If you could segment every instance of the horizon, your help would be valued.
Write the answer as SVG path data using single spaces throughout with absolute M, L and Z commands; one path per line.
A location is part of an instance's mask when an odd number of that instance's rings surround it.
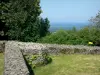
M 69 30 L 73 29 L 74 26 L 77 30 L 78 30 L 86 26 L 89 26 L 91 24 L 87 22 L 81 23 L 77 23 L 73 22 L 75 23 L 71 22 L 69 23 L 50 23 L 50 27 L 49 30 L 50 32 L 54 32 L 58 30 Z
M 65 21 L 67 22 L 51 22 L 51 24 L 67 24 L 70 23 L 68 24 L 72 23 L 70 24 L 74 23 L 72 24 L 79 23 L 86 24 L 90 24 L 90 22 L 89 21 L 85 22 L 69 22 Z
M 47 18 L 49 19 L 50 23 L 69 23 L 71 22 L 76 23 L 80 23 L 89 22 L 88 20 L 92 18 L 90 17 L 95 17 L 98 12 L 100 9 L 100 0 L 86 0 L 82 1 L 78 0 L 72 1 L 74 0 L 62 0 L 64 1 L 58 0 L 41 0 L 40 3 L 41 8 L 43 12 L 40 16 L 44 18 L 48 17 Z

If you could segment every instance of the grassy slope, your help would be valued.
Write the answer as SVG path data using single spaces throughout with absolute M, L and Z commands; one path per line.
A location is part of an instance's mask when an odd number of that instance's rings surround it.
M 3 75 L 3 71 L 4 65 L 3 67 L 4 63 L 4 57 L 3 53 L 0 53 L 0 75 Z
M 100 75 L 100 55 L 62 55 L 58 56 L 52 56 L 53 60 L 54 61 L 50 64 L 46 66 L 36 68 L 34 71 L 35 73 L 35 75 Z

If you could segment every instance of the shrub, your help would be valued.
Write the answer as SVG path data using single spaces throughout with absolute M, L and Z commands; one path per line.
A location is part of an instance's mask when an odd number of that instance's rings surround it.
M 41 39 L 42 40 L 37 42 L 45 43 L 49 43 L 62 44 L 77 45 L 88 45 L 88 42 L 91 42 L 89 41 L 93 42 L 93 45 L 98 46 L 100 46 L 100 29 L 93 27 L 85 27 L 79 30 L 71 29 L 73 30 L 59 30 L 55 32 L 50 34 L 51 35 L 48 35 L 45 37 Z
M 27 60 L 29 65 L 31 65 L 32 69 L 34 69 L 36 67 L 46 65 L 52 62 L 52 59 L 46 54 L 42 55 L 29 55 L 25 56 L 26 60 Z

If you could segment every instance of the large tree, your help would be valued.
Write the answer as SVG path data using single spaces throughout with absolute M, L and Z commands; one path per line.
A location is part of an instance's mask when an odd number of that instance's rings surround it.
M 4 1 L 0 1 L 1 2 L 0 5 L 1 10 L 0 11 L 0 21 L 2 24 L 2 26 L 0 26 L 1 27 L 3 27 L 0 30 L 3 35 L 3 31 L 5 36 L 6 35 L 7 35 L 9 40 L 13 40 L 28 41 L 37 41 L 38 37 L 39 39 L 41 35 L 40 34 L 40 29 L 41 21 L 39 16 L 41 13 L 40 4 L 39 6 L 40 0 L 4 0 L 6 1 L 2 0 Z

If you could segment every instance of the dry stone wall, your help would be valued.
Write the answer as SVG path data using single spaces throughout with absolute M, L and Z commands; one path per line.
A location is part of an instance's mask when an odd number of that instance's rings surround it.
M 23 56 L 18 46 L 19 45 L 14 42 L 7 42 L 5 45 L 5 68 L 4 75 L 29 75 L 29 72 L 27 67 L 23 58 Z
M 96 46 L 91 46 L 77 45 L 63 45 L 51 44 L 47 44 L 33 43 L 20 43 L 20 46 L 19 46 L 21 50 L 24 54 L 39 54 L 39 52 L 44 51 L 48 52 L 48 54 L 58 54 L 62 53 L 67 54 L 76 54 L 74 53 L 79 54 L 100 54 L 100 47 Z
M 5 68 L 4 75 L 30 75 L 30 73 L 26 65 L 26 63 L 23 57 L 23 55 L 32 54 L 39 54 L 45 51 L 46 52 L 49 54 L 57 54 L 57 55 L 61 53 L 68 54 L 80 53 L 81 54 L 100 54 L 100 47 L 93 46 L 95 47 L 88 46 L 78 45 L 74 46 L 68 45 L 63 45 L 51 44 L 47 44 L 33 43 L 17 42 L 13 41 L 9 41 L 5 43 Z

